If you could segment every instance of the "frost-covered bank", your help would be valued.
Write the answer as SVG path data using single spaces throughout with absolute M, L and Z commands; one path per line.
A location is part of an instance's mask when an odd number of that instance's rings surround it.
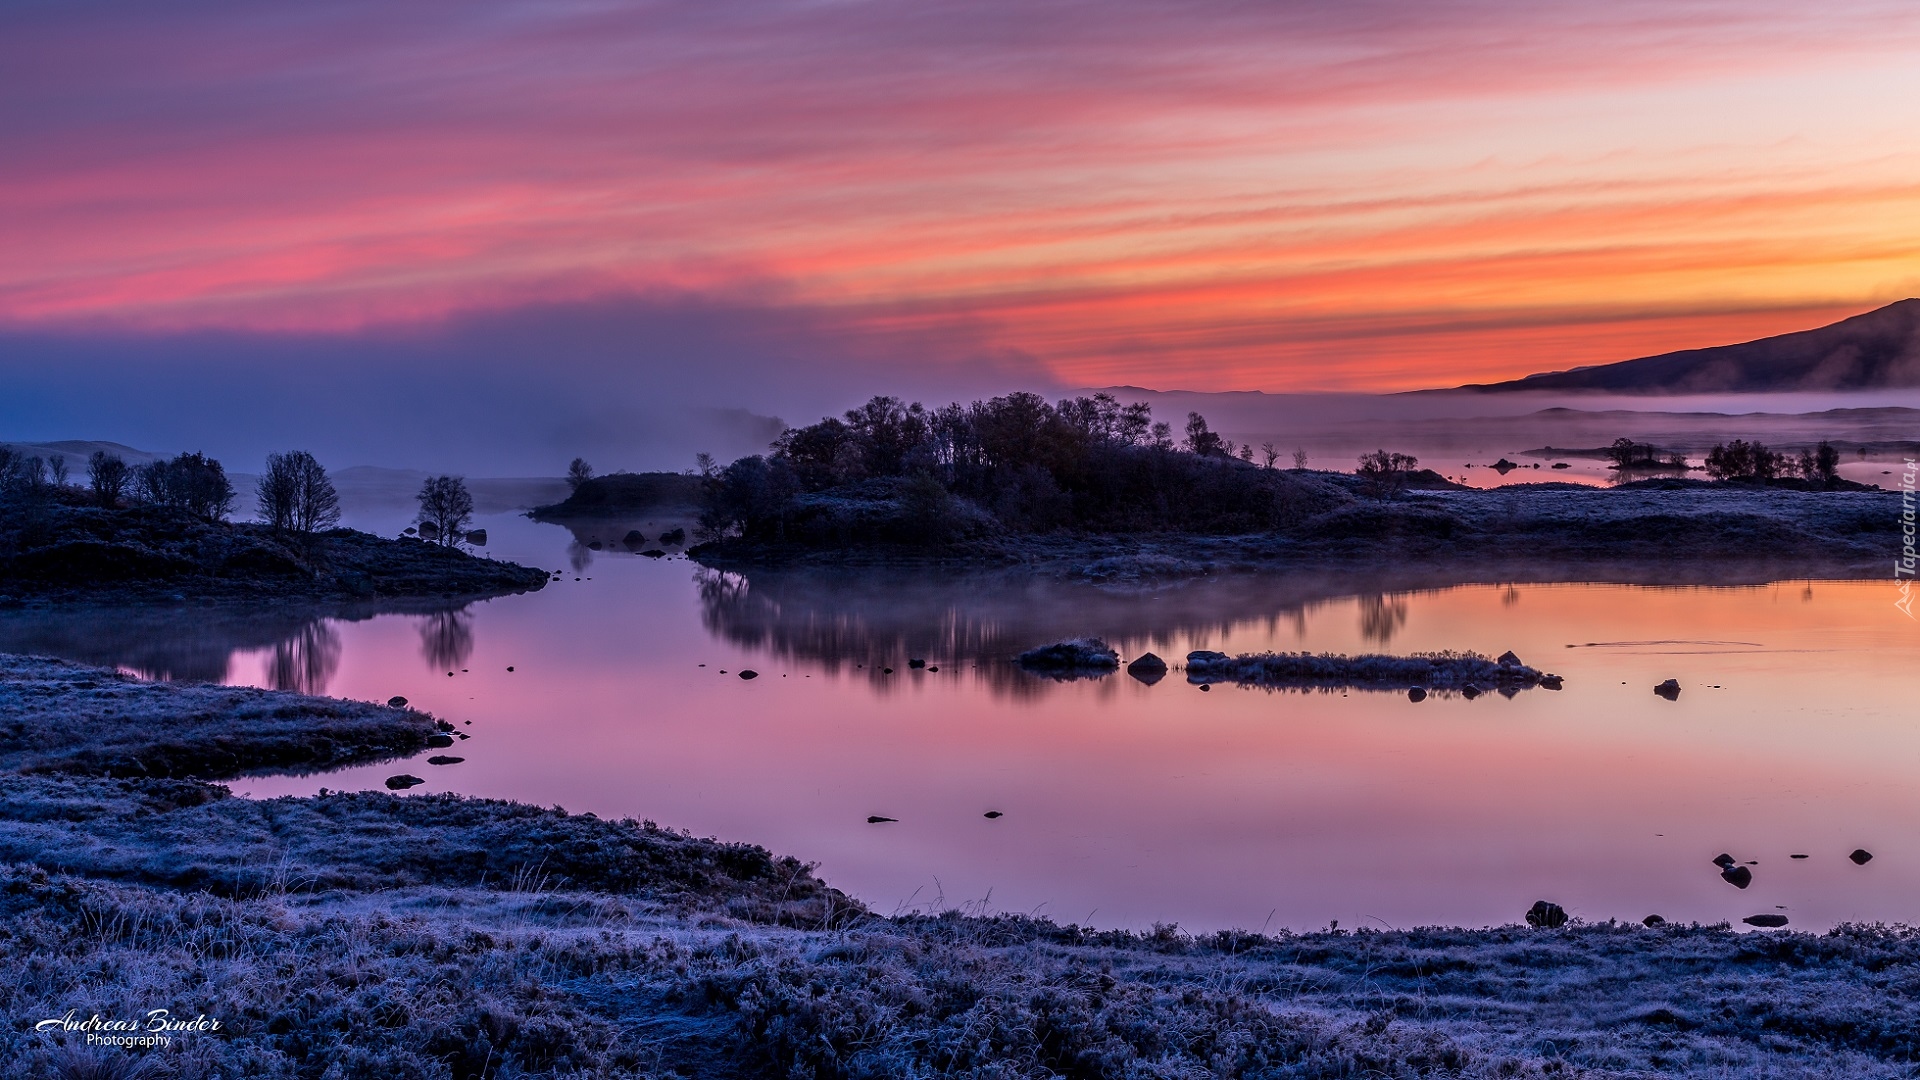
M 429 732 L 431 721 L 400 710 L 275 695 L 226 701 L 47 662 L 5 660 L 9 775 L 0 779 L 0 1048 L 0 1077 L 69 1076 L 109 1052 L 30 1027 L 40 1017 L 135 1014 L 155 1007 L 222 1020 L 220 1035 L 182 1035 L 149 1056 L 158 1076 L 1242 1077 L 1909 1076 L 1920 1057 L 1920 939 L 1905 931 L 1855 928 L 1829 934 L 1734 934 L 1722 928 L 1598 925 L 1260 935 L 1099 932 L 1018 917 L 878 917 L 816 879 L 807 866 L 748 845 L 701 840 L 646 824 L 484 800 L 361 793 L 246 801 L 207 781 L 102 774 L 108 760 L 176 760 L 206 724 L 270 733 L 303 708 L 313 724 L 373 724 L 361 746 L 379 756 L 378 720 Z M 140 716 L 144 742 L 81 714 Z M 95 729 L 117 750 L 86 751 Z

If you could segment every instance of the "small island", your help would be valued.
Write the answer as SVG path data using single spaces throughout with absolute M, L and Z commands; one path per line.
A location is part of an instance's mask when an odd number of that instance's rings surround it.
M 1795 575 L 1847 576 L 1882 570 L 1893 552 L 1899 495 L 1838 478 L 1836 454 L 1828 443 L 1790 454 L 1738 439 L 1707 455 L 1708 480 L 1673 476 L 1624 481 L 1607 488 L 1549 481 L 1478 490 L 1450 481 L 1406 454 L 1384 450 L 1362 455 L 1351 472 L 1279 467 L 1276 446 L 1235 445 L 1190 413 L 1180 439 L 1143 404 L 1123 405 L 1105 393 L 1050 403 L 1032 393 L 934 409 L 889 398 L 784 434 L 769 452 L 706 471 L 701 492 L 700 542 L 688 554 L 711 567 L 880 565 L 1021 566 L 1041 573 L 1138 578 L 1128 566 L 1266 571 L 1359 566 L 1418 567 L 1462 575 L 1499 567 L 1504 578 L 1525 578 L 1575 565 L 1586 575 L 1647 569 L 1674 581 L 1705 576 L 1759 578 L 1790 569 Z M 1621 459 L 1638 462 L 1647 448 L 1635 443 L 1618 448 Z
M 473 505 L 458 478 L 435 477 L 422 490 L 421 532 L 438 538 L 385 538 L 338 526 L 338 501 L 326 476 L 309 454 L 272 455 L 260 483 L 260 522 L 234 522 L 235 494 L 219 461 L 188 453 L 137 469 L 100 454 L 91 463 L 84 488 L 50 472 L 39 458 L 0 458 L 0 603 L 263 601 L 307 603 L 483 598 L 540 589 L 548 578 L 540 569 L 473 556 L 460 548 Z

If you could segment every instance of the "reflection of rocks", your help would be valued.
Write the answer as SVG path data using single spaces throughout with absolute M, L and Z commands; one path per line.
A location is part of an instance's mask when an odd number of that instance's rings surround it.
M 420 624 L 420 634 L 422 655 L 430 669 L 439 670 L 457 669 L 465 665 L 471 656 L 474 645 L 471 614 L 463 609 L 456 611 L 444 611 L 427 615 Z
M 1164 660 L 1152 652 L 1146 652 L 1127 665 L 1127 673 L 1137 680 L 1150 686 L 1162 680 L 1167 673 L 1168 667 Z
M 1017 658 L 1019 665 L 1028 670 L 1058 677 L 1098 677 L 1113 672 L 1119 665 L 1115 651 L 1099 638 L 1075 638 L 1023 651 Z

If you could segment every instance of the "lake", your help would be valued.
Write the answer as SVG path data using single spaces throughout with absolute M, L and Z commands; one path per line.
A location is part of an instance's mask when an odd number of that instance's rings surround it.
M 456 792 L 643 819 L 818 861 L 822 877 L 883 913 L 941 908 L 1025 912 L 1098 927 L 1287 928 L 1507 924 L 1542 897 L 1585 919 L 1733 920 L 1778 910 L 1800 928 L 1920 919 L 1920 742 L 1913 663 L 1920 627 L 1894 608 L 1891 580 L 1705 588 L 1493 583 L 1379 591 L 1311 575 L 1204 579 L 1137 591 L 925 570 L 851 576 L 711 572 L 683 559 L 589 550 L 565 529 L 499 514 L 485 519 L 494 555 L 566 572 L 543 591 L 438 612 L 313 621 L 274 611 L 11 612 L 0 618 L 0 648 L 115 664 L 148 677 L 215 679 L 376 700 L 399 694 L 468 734 L 452 767 L 411 760 L 306 777 L 250 778 L 232 786 L 254 797 L 373 787 L 403 770 L 428 779 L 416 792 Z M 1192 649 L 1354 652 L 1506 651 L 1565 678 L 1565 690 L 1410 702 L 1402 692 L 1299 693 L 1188 685 L 1179 671 L 1152 687 L 1124 675 L 1062 683 L 1021 673 L 1010 658 L 1024 648 L 1083 633 L 1103 636 L 1128 658 L 1150 649 L 1176 664 Z M 1711 859 L 1723 851 L 1756 864 L 1745 892 L 1722 881 Z M 1677 702 L 1651 692 L 1667 677 L 1683 685 Z M 396 531 L 394 513 L 355 523 Z M 1845 857 L 1858 847 L 1876 855 L 1862 867 Z

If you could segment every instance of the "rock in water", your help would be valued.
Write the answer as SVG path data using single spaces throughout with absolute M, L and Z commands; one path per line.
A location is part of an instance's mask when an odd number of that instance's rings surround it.
M 1744 890 L 1750 886 L 1753 876 L 1750 868 L 1736 865 L 1723 870 L 1721 875 L 1724 880 L 1738 888 Z
M 1513 652 L 1509 650 L 1497 658 L 1496 663 L 1503 667 L 1524 666 L 1519 657 Z
M 1425 688 L 1418 686 L 1413 686 L 1408 691 L 1408 697 L 1411 702 L 1418 703 L 1424 701 L 1428 695 Z
M 897 820 L 890 817 L 876 815 L 872 815 L 867 818 L 867 823 L 874 824 L 896 822 Z
M 645 550 L 639 553 L 644 557 L 655 558 L 661 558 L 665 557 L 667 553 L 663 550 L 655 548 Z
M 637 547 L 647 542 L 648 537 L 637 529 L 633 529 L 628 532 L 623 539 L 623 543 L 630 547 Z
M 402 790 L 423 784 L 427 782 L 422 778 L 408 774 L 401 774 L 387 778 L 384 785 L 391 790 Z
M 1167 664 L 1153 652 L 1146 652 L 1127 665 L 1127 673 L 1137 680 L 1147 685 L 1152 685 L 1164 678 L 1168 670 Z
M 983 817 L 990 819 L 997 819 L 1003 816 L 1003 812 L 997 811 L 988 811 L 983 814 Z
M 1666 925 L 1666 920 L 1661 916 L 1657 914 L 1651 914 L 1643 919 L 1643 924 L 1650 928 L 1658 928 Z
M 428 736 L 426 740 L 426 745 L 431 748 L 441 748 L 453 746 L 455 740 L 452 734 L 445 733 L 436 733 Z
M 1712 860 L 1714 864 L 1720 867 L 1724 870 L 1736 865 L 1737 861 L 1729 853 L 1723 853 L 1718 855 Z
M 403 696 L 397 695 L 389 698 L 387 703 L 389 707 L 396 708 L 405 708 L 408 704 L 408 699 Z
M 1767 913 L 1745 917 L 1742 921 L 1749 925 L 1766 928 L 1776 928 L 1788 925 L 1788 916 L 1772 913 Z
M 1670 701 L 1676 701 L 1680 693 L 1680 685 L 1676 679 L 1670 678 L 1653 688 L 1656 694 Z
M 743 669 L 738 673 L 738 677 L 743 680 L 751 680 L 758 677 L 758 672 L 751 669 Z
M 594 540 L 589 542 L 587 546 L 590 550 L 599 551 L 603 549 L 602 541 Z
M 1470 700 L 1476 699 L 1481 694 L 1481 690 L 1472 683 L 1468 683 L 1461 688 L 1460 692 L 1463 698 Z
M 1875 857 L 1870 853 L 1863 849 L 1856 849 L 1847 857 L 1857 865 L 1864 865 Z
M 910 669 L 924 669 L 926 666 L 926 660 L 918 658 L 909 658 L 908 665 Z
M 1556 674 L 1546 674 L 1541 677 L 1538 684 L 1541 688 L 1557 692 L 1563 688 L 1563 678 Z
M 1567 914 L 1560 905 L 1540 899 L 1534 903 L 1525 915 L 1527 924 L 1534 927 L 1549 928 L 1559 928 L 1567 922 Z
M 428 764 L 438 766 L 442 766 L 458 764 L 464 762 L 465 758 L 456 756 L 435 755 L 427 759 Z
M 466 535 L 466 542 L 472 546 L 481 547 L 487 546 L 488 542 L 488 535 L 486 529 L 470 530 Z

